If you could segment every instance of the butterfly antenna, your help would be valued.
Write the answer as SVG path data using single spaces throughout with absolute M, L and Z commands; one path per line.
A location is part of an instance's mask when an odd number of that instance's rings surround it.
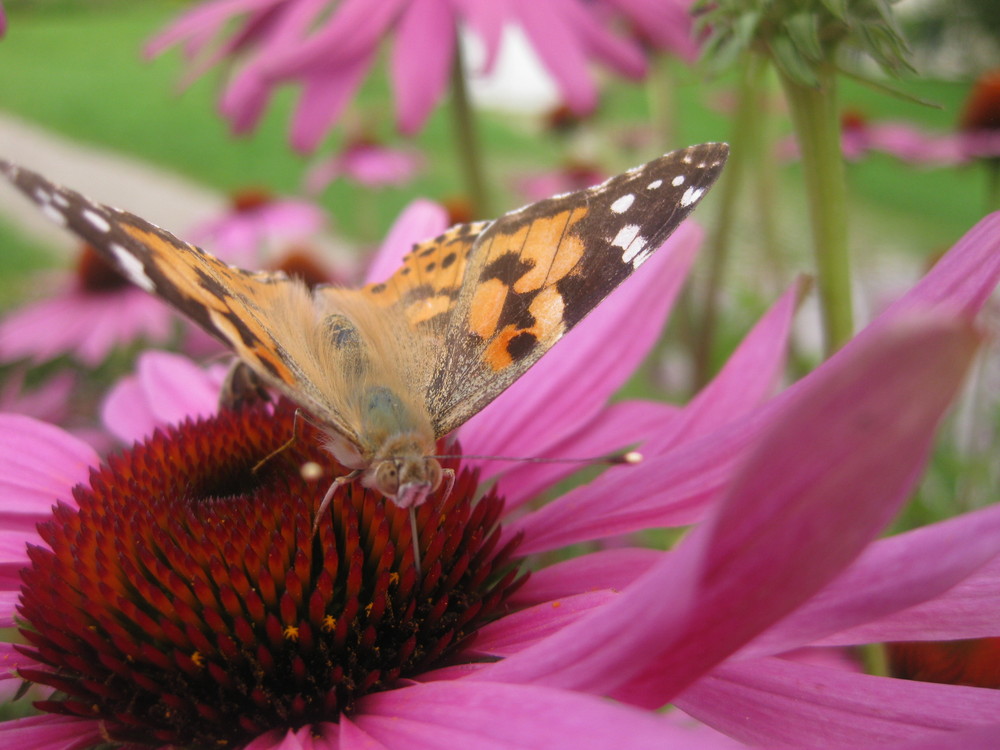
M 538 463 L 566 463 L 590 465 L 633 465 L 641 463 L 644 457 L 639 451 L 630 450 L 595 457 L 583 458 L 556 458 L 534 457 L 518 457 L 483 455 L 459 454 L 430 456 L 430 458 L 440 459 L 459 458 L 502 461 Z

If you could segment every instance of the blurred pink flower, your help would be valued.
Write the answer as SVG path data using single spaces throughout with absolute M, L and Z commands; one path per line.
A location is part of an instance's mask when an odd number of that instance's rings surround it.
M 172 336 L 174 315 L 164 304 L 129 283 L 101 260 L 93 250 L 85 246 L 81 252 L 75 273 L 56 274 L 50 298 L 31 303 L 6 315 L 0 322 L 0 361 L 7 362 L 24 359 L 37 364 L 68 354 L 87 366 L 97 366 L 115 349 L 141 339 L 153 344 L 163 344 Z
M 58 373 L 33 389 L 25 388 L 25 368 L 20 368 L 10 373 L 0 389 L 0 412 L 23 414 L 44 421 L 56 424 L 63 424 L 69 413 L 70 395 L 76 381 L 74 374 L 69 372 Z
M 846 160 L 857 161 L 874 152 L 886 153 L 914 166 L 939 167 L 965 163 L 975 158 L 1000 156 L 1000 132 L 979 131 L 944 133 L 934 133 L 905 122 L 886 121 L 882 122 L 870 121 L 854 111 L 844 114 L 842 122 L 842 151 Z M 778 144 L 779 158 L 790 160 L 798 159 L 799 151 L 793 136 Z
M 693 256 L 699 233 L 688 222 L 646 266 L 568 335 L 565 342 L 459 432 L 464 453 L 594 456 L 640 442 L 646 460 L 638 466 L 609 468 L 598 478 L 533 511 L 524 504 L 566 473 L 565 466 L 462 460 L 462 471 L 477 464 L 507 498 L 502 531 L 488 548 L 540 555 L 571 544 L 650 527 L 698 524 L 673 551 L 615 548 L 541 568 L 508 596 L 504 610 L 470 640 L 454 644 L 445 660 L 355 699 L 351 713 L 300 726 L 253 729 L 259 701 L 237 709 L 250 749 L 450 746 L 549 747 L 732 747 L 726 739 L 647 709 L 673 702 L 701 721 L 743 741 L 793 747 L 848 746 L 982 736 L 982 726 L 996 724 L 1000 692 L 878 678 L 783 657 L 805 646 L 834 646 L 885 639 L 998 634 L 1000 597 L 982 597 L 1000 582 L 1000 509 L 992 508 L 882 541 L 874 541 L 907 497 L 924 464 L 935 428 L 956 390 L 981 338 L 970 322 L 1000 278 L 1000 213 L 983 220 L 911 291 L 820 368 L 774 398 L 796 294 L 791 289 L 754 328 L 713 383 L 683 409 L 649 402 L 607 402 L 652 346 Z M 290 649 L 305 656 L 316 648 L 280 628 L 296 620 L 301 595 L 297 557 L 264 558 L 262 573 L 250 564 L 258 553 L 240 548 L 210 580 L 252 577 L 248 594 L 180 585 L 189 578 L 169 573 L 153 591 L 159 641 L 145 644 L 144 628 L 113 648 L 87 627 L 68 651 L 92 668 L 91 648 L 100 649 L 102 669 L 136 672 L 113 654 L 123 646 L 185 683 L 189 673 L 228 692 L 232 684 L 212 638 L 235 623 L 274 618 L 275 625 L 246 631 L 247 652 L 263 664 Z M 62 500 L 59 529 L 76 522 L 73 484 L 85 482 L 98 457 L 54 428 L 18 416 L 0 419 L 0 481 L 17 526 L 5 526 L 0 626 L 11 626 L 24 565 L 45 566 L 47 539 L 31 529 L 48 517 L 52 497 Z M 0 723 L 0 737 L 57 750 L 99 745 L 115 722 L 51 715 Z M 172 442 L 168 434 L 150 444 L 170 456 L 194 455 L 214 467 L 211 446 Z M 422 595 L 475 569 L 478 556 L 456 571 L 428 569 Z M 6 653 L 22 674 L 43 678 L 45 670 L 31 648 Z M 280 548 L 304 525 L 290 519 L 258 537 Z M 37 575 L 25 572 L 22 601 L 38 602 L 59 593 L 32 585 Z M 392 607 L 370 620 L 357 612 L 358 635 L 374 639 Z M 213 554 L 211 546 L 177 559 L 200 580 L 199 556 Z M 290 697 L 309 701 L 308 679 L 289 677 Z M 186 400 L 188 378 L 175 369 L 167 381 Z M 78 557 L 80 570 L 106 553 L 99 544 Z M 141 694 L 162 695 L 164 680 L 142 680 Z M 217 714 L 209 699 L 198 697 L 199 712 L 211 723 Z M 220 455 L 228 457 L 242 439 L 236 426 Z M 128 527 L 115 532 L 124 554 L 131 554 Z M 396 572 L 402 587 L 413 586 L 412 565 Z M 124 590 L 117 612 L 132 611 L 134 594 Z M 212 430 L 211 421 L 183 428 L 192 436 Z M 187 695 L 164 695 L 185 709 Z M 152 555 L 141 564 L 152 573 L 158 560 Z M 377 552 L 366 568 L 382 570 Z M 24 542 L 38 545 L 29 561 Z M 120 470 L 104 469 L 102 484 Z
M 6 32 L 7 28 L 7 21 L 4 8 L 1 2 L 0 4 L 0 38 L 3 38 Z
M 318 193 L 330 183 L 341 177 L 370 188 L 404 185 L 413 179 L 423 166 L 423 158 L 417 150 L 390 148 L 369 140 L 358 140 L 349 144 L 335 156 L 325 159 L 311 169 L 306 178 L 306 189 L 311 193 Z
M 221 111 L 238 133 L 255 127 L 276 85 L 296 81 L 303 87 L 290 138 L 295 148 L 310 152 L 339 118 L 374 63 L 384 37 L 393 37 L 388 69 L 395 97 L 397 126 L 407 135 L 419 130 L 438 101 L 444 96 L 455 60 L 457 29 L 462 25 L 481 38 L 486 48 L 485 69 L 491 69 L 496 59 L 504 24 L 520 24 L 547 69 L 557 82 L 566 102 L 576 112 L 587 112 L 597 105 L 597 88 L 587 69 L 596 61 L 629 78 L 641 78 L 646 72 L 645 48 L 634 39 L 612 34 L 612 19 L 622 17 L 643 30 L 646 39 L 675 50 L 689 60 L 695 52 L 687 1 L 662 3 L 654 0 L 551 0 L 542 3 L 513 0 L 350 0 L 337 4 L 321 0 L 218 0 L 190 9 L 148 44 L 148 54 L 155 55 L 178 43 L 190 64 L 188 80 L 228 57 L 239 57 L 243 63 L 223 95 Z
M 551 196 L 583 189 L 598 184 L 610 176 L 595 166 L 583 163 L 571 163 L 555 170 L 528 174 L 520 176 L 515 180 L 515 188 L 522 197 L 530 202 L 538 201 Z
M 321 207 L 304 200 L 274 198 L 266 190 L 250 188 L 233 195 L 231 210 L 225 215 L 197 226 L 187 234 L 190 241 L 204 247 L 228 262 L 247 267 L 255 268 L 266 264 L 268 254 L 300 241 L 313 238 L 327 227 L 326 213 Z

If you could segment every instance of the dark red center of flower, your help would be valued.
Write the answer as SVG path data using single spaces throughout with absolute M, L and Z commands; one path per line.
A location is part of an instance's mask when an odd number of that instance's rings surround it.
M 866 116 L 858 110 L 849 109 L 844 111 L 841 116 L 841 126 L 843 131 L 862 131 L 866 129 L 868 124 L 868 120 Z
M 983 74 L 976 82 L 966 102 L 961 121 L 961 129 L 967 131 L 992 130 L 1000 130 L 1000 68 Z
M 461 469 L 449 497 L 435 496 L 417 510 L 423 573 L 415 571 L 408 513 L 354 482 L 338 490 L 314 537 L 314 513 L 333 476 L 343 472 L 317 444 L 315 430 L 300 427 L 295 444 L 254 468 L 293 434 L 293 407 L 284 402 L 273 408 L 260 405 L 167 430 L 113 458 L 73 492 L 80 510 L 61 505 L 39 530 L 47 546 L 30 549 L 31 567 L 22 571 L 21 631 L 28 645 L 21 649 L 38 664 L 21 670 L 22 677 L 57 691 L 36 705 L 43 710 L 100 720 L 103 735 L 118 743 L 159 746 L 225 747 L 243 743 L 269 729 L 300 727 L 317 721 L 335 721 L 366 693 L 391 688 L 398 679 L 425 671 L 492 617 L 517 583 L 517 571 L 509 562 L 513 545 L 497 550 L 502 502 L 492 491 L 476 501 L 476 473 Z
M 318 260 L 317 253 L 311 248 L 301 245 L 293 245 L 285 250 L 277 262 L 271 265 L 271 269 L 283 272 L 290 277 L 297 278 L 311 288 L 325 284 L 329 284 L 335 281 L 331 274 Z
M 84 244 L 77 260 L 76 274 L 77 282 L 81 291 L 97 294 L 118 291 L 130 286 L 130 282 L 109 263 L 89 244 Z
M 239 213 L 249 213 L 273 202 L 273 196 L 267 189 L 258 187 L 248 187 L 238 191 L 232 195 L 231 200 L 232 206 L 235 211 Z

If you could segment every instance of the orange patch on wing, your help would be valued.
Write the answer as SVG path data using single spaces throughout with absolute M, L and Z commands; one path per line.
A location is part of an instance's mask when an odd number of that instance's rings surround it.
M 508 347 L 511 340 L 522 331 L 509 324 L 489 343 L 484 353 L 484 358 L 487 364 L 496 372 L 500 371 L 513 364 L 513 359 L 509 352 Z
M 571 211 L 564 211 L 549 218 L 537 220 L 528 225 L 526 237 L 522 241 L 520 256 L 522 260 L 532 261 L 532 268 L 518 279 L 513 286 L 515 292 L 522 293 L 534 290 L 555 283 L 567 275 L 577 264 L 584 253 L 584 243 L 577 237 L 568 235 L 571 228 L 587 214 L 587 209 L 582 206 Z
M 508 286 L 498 279 L 490 279 L 477 285 L 470 307 L 469 329 L 480 336 L 486 338 L 494 334 L 508 291 Z

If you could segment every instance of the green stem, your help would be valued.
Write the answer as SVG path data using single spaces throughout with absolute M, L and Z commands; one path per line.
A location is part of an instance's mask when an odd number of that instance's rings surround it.
M 1000 210 L 1000 158 L 993 157 L 985 160 L 987 175 L 986 208 L 987 213 L 998 210 Z
M 801 152 L 801 160 L 810 213 L 818 288 L 823 321 L 826 356 L 832 354 L 853 335 L 852 301 L 850 282 L 850 261 L 848 252 L 846 179 L 840 144 L 840 122 L 837 99 L 835 70 L 828 66 L 816 70 L 820 85 L 813 87 L 804 85 L 779 72 L 792 117 Z
M 718 321 L 721 290 L 732 242 L 738 193 L 745 180 L 749 157 L 758 135 L 758 90 L 762 83 L 768 66 L 766 60 L 756 55 L 752 55 L 747 58 L 739 84 L 737 108 L 730 145 L 730 154 L 723 177 L 717 189 L 718 213 L 708 245 L 708 265 L 702 299 L 698 331 L 693 343 L 694 377 L 696 389 L 704 385 L 711 377 L 712 361 Z
M 479 219 L 492 216 L 482 161 L 482 154 L 477 138 L 472 108 L 470 102 L 465 78 L 460 44 L 456 42 L 456 52 L 453 66 L 451 83 L 456 145 L 466 188 L 473 210 L 474 216 Z

